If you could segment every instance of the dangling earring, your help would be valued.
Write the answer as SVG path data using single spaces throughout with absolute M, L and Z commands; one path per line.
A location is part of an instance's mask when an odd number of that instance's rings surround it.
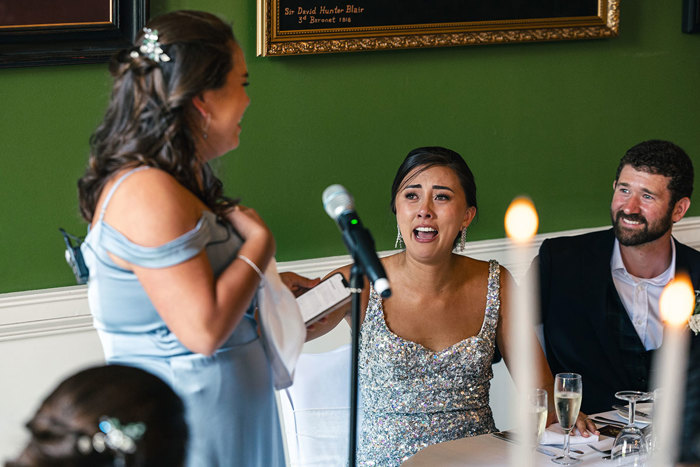
M 405 245 L 404 244 L 398 224 L 397 225 L 397 235 L 395 243 L 395 248 L 404 248 Z
M 211 114 L 207 114 L 205 118 L 205 123 L 203 126 L 203 135 L 202 135 L 205 140 L 208 138 L 208 131 L 211 121 Z
M 461 231 L 461 235 L 459 243 L 458 248 L 457 248 L 459 252 L 464 252 L 466 248 L 466 243 L 467 229 L 466 227 Z

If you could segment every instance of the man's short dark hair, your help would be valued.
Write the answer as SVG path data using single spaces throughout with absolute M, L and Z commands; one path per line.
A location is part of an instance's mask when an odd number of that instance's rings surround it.
M 693 189 L 694 173 L 692 161 L 683 149 L 671 142 L 660 140 L 649 140 L 638 144 L 629 149 L 620 161 L 615 178 L 616 183 L 624 166 L 631 165 L 635 170 L 642 171 L 652 174 L 670 177 L 668 188 L 671 193 L 671 206 L 684 197 L 691 197 Z

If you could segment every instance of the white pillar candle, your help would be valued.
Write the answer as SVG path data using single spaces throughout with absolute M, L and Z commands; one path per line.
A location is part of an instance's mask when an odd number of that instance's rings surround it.
M 692 283 L 687 275 L 679 274 L 663 290 L 659 303 L 660 314 L 665 326 L 662 345 L 655 357 L 653 366 L 655 375 L 652 387 L 659 388 L 659 398 L 654 402 L 653 425 L 653 432 L 655 440 L 651 461 L 652 466 L 667 466 L 674 465 L 678 452 L 682 421 L 686 377 L 685 373 L 689 343 L 689 332 L 685 327 L 695 305 L 695 298 Z
M 517 443 L 512 445 L 510 451 L 510 461 L 512 466 L 527 467 L 534 465 L 534 454 L 533 447 L 536 441 L 536 423 L 529 399 L 535 387 L 534 345 L 535 301 L 536 285 L 534 279 L 526 274 L 522 274 L 518 286 L 510 297 L 509 304 L 510 325 L 506 330 L 506 338 L 512 343 L 509 368 L 516 385 L 517 398 L 512 402 L 512 410 L 516 415 L 516 429 Z M 527 268 L 533 238 L 537 231 L 538 219 L 533 203 L 529 199 L 520 197 L 513 200 L 506 213 L 505 220 L 505 228 L 512 245 L 511 264 Z

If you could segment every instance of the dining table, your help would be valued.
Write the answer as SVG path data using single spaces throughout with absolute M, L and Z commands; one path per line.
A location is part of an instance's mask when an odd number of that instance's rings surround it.
M 477 436 L 448 441 L 426 447 L 412 456 L 402 463 L 400 467 L 437 467 L 488 466 L 506 466 L 510 464 L 510 451 L 514 445 L 510 442 L 499 438 L 490 433 Z M 601 450 L 611 450 L 615 438 L 600 435 L 597 442 L 584 444 L 571 444 L 571 449 L 580 450 L 584 454 L 571 453 L 572 456 L 581 459 L 581 463 L 573 464 L 577 467 L 609 467 L 616 464 L 608 459 L 603 459 L 606 455 L 596 450 L 591 445 Z M 540 445 L 538 450 L 533 449 L 533 465 L 539 466 L 553 467 L 559 465 L 552 462 L 552 458 L 562 454 L 563 448 L 546 445 Z M 625 423 L 625 419 L 619 416 L 618 411 L 612 410 L 588 416 L 592 418 L 602 417 Z M 595 422 L 599 428 L 606 424 Z

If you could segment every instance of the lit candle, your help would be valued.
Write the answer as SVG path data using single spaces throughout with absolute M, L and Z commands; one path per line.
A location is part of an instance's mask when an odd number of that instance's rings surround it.
M 654 359 L 655 377 L 653 387 L 659 389 L 659 398 L 654 401 L 653 428 L 655 443 L 651 461 L 652 466 L 667 466 L 675 464 L 678 452 L 685 389 L 687 356 L 689 344 L 689 333 L 685 327 L 695 305 L 695 296 L 690 278 L 683 274 L 677 274 L 675 279 L 668 284 L 662 292 L 659 303 L 660 314 L 665 325 L 662 345 Z
M 510 307 L 509 311 L 510 325 L 505 334 L 512 344 L 511 360 L 509 367 L 516 386 L 516 398 L 512 410 L 516 415 L 516 433 L 519 442 L 511 446 L 511 466 L 530 466 L 534 464 L 533 449 L 536 439 L 534 414 L 530 406 L 529 398 L 535 387 L 534 345 L 535 283 L 527 274 L 522 274 L 518 285 L 510 297 Z M 506 232 L 512 244 L 511 267 L 526 265 L 529 261 L 529 250 L 538 227 L 538 217 L 534 206 L 529 198 L 520 197 L 513 200 L 506 213 L 504 221 Z

